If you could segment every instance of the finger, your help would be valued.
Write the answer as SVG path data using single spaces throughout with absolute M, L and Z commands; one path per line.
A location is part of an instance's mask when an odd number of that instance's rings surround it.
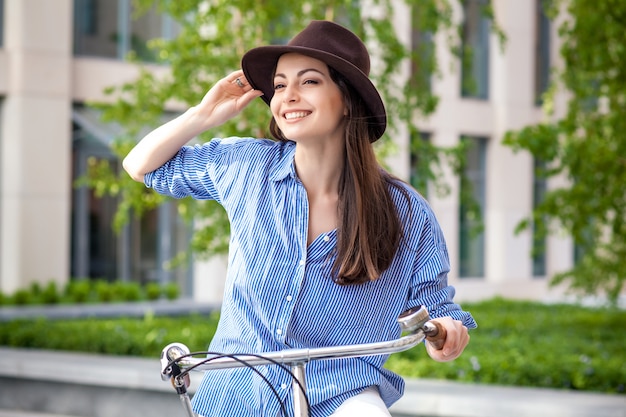
M 234 84 L 240 88 L 241 88 L 247 91 L 252 88 L 246 78 L 242 75 L 243 76 L 237 77 L 231 82 Z
M 243 109 L 245 107 L 255 98 L 262 96 L 263 94 L 260 90 L 256 90 L 250 89 L 250 90 L 246 92 L 240 97 L 238 101 L 238 105 L 239 109 Z
M 243 71 L 244 70 L 239 69 L 241 70 L 237 70 L 229 74 L 225 77 L 226 81 L 231 82 L 231 83 L 235 81 L 236 77 L 237 78 L 245 77 Z
M 443 355 L 447 357 L 458 357 L 463 351 L 467 345 L 469 341 L 469 334 L 468 330 L 465 326 L 461 325 L 454 328 L 453 332 L 454 336 L 450 338 L 450 342 L 448 346 L 444 346 L 443 351 Z
M 226 77 L 225 78 L 226 81 L 239 87 L 240 88 L 244 88 L 244 89 L 249 86 L 249 83 L 245 76 L 243 72 L 243 70 L 238 70 L 231 73 Z

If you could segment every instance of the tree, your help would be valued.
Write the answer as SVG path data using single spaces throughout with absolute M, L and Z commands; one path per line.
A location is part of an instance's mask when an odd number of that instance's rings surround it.
M 367 7 L 360 7 L 351 0 L 294 1 L 272 0 L 255 1 L 245 0 L 134 0 L 136 11 L 140 14 L 154 7 L 175 19 L 181 27 L 180 34 L 172 40 L 156 39 L 148 44 L 158 62 L 170 68 L 169 75 L 158 79 L 147 66 L 137 61 L 142 71 L 137 79 L 124 85 L 111 87 L 108 92 L 114 99 L 113 103 L 95 105 L 102 110 L 104 121 L 114 121 L 124 126 L 126 134 L 115 141 L 113 149 L 121 160 L 135 143 L 141 132 L 161 124 L 165 104 L 174 101 L 186 107 L 195 105 L 215 82 L 231 71 L 240 67 L 240 59 L 244 52 L 253 47 L 287 40 L 313 19 L 333 20 L 348 26 L 370 45 L 375 59 L 372 76 L 385 101 L 390 119 L 387 134 L 376 144 L 381 159 L 394 150 L 391 138 L 400 124 L 408 126 L 413 148 L 423 162 L 417 168 L 421 186 L 431 185 L 445 193 L 447 189 L 440 174 L 444 164 L 450 164 L 457 173 L 462 170 L 463 144 L 449 148 L 439 147 L 428 141 L 419 140 L 419 130 L 415 121 L 432 113 L 438 104 L 429 86 L 431 77 L 440 74 L 429 36 L 422 36 L 420 41 L 411 45 L 402 44 L 395 30 L 393 16 L 397 11 L 392 0 L 375 0 Z M 124 172 L 117 176 L 107 161 L 93 161 L 87 182 L 100 195 L 108 194 L 121 197 L 115 223 L 118 228 L 128 220 L 130 215 L 140 216 L 144 211 L 157 207 L 165 199 L 131 180 Z M 228 243 L 228 223 L 223 210 L 215 203 L 185 199 L 178 202 L 179 212 L 188 220 L 195 219 L 197 226 L 190 245 L 195 253 L 206 254 L 226 251 Z M 452 18 L 452 2 L 461 0 L 405 0 L 414 24 L 422 34 L 447 33 L 451 50 L 461 56 L 458 28 Z M 245 133 L 251 136 L 268 137 L 269 113 L 261 100 L 256 100 L 239 117 L 209 134 L 213 136 L 227 136 Z M 491 15 L 490 3 L 485 2 L 484 13 Z M 411 67 L 410 76 L 402 75 L 406 67 Z
M 519 225 L 518 230 L 533 227 L 540 237 L 562 228 L 571 235 L 581 255 L 571 270 L 556 274 L 551 280 L 552 284 L 567 283 L 570 289 L 586 294 L 606 293 L 614 303 L 623 289 L 626 276 L 626 137 L 626 16 L 626 3 L 619 0 L 555 0 L 547 4 L 546 12 L 553 20 L 562 16 L 558 31 L 562 44 L 560 51 L 563 67 L 555 70 L 552 85 L 544 98 L 544 106 L 550 113 L 554 107 L 555 93 L 566 90 L 569 98 L 564 117 L 524 128 L 506 135 L 504 142 L 515 150 L 529 151 L 540 164 L 535 175 L 547 179 L 559 176 L 567 179 L 569 185 L 549 190 L 532 214 Z

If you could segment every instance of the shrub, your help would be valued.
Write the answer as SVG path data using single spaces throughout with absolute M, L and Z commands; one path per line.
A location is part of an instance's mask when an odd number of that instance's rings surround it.
M 51 280 L 41 292 L 40 297 L 41 301 L 46 304 L 55 304 L 59 302 L 61 297 L 57 288 L 57 283 Z
M 32 282 L 30 286 L 30 291 L 32 295 L 36 298 L 40 296 L 42 291 L 41 288 L 41 286 L 39 282 Z
M 118 355 L 128 355 L 158 358 L 163 347 L 174 341 L 185 343 L 194 351 L 205 350 L 217 326 L 218 316 L 215 314 L 210 316 L 195 315 L 175 318 L 163 317 L 151 317 L 144 319 L 112 319 L 48 320 L 44 319 L 30 320 L 19 320 L 3 324 L 0 328 L 0 345 L 16 347 L 36 347 L 42 349 L 48 349 L 87 352 Z
M 162 286 L 160 284 L 153 282 L 149 282 L 151 283 L 146 284 L 145 289 L 146 296 L 148 300 L 156 300 L 160 298 L 163 292 Z
M 69 282 L 66 287 L 65 293 L 68 298 L 71 302 L 78 303 L 84 303 L 88 301 L 90 296 L 91 290 L 91 286 L 90 282 L 86 279 L 81 279 L 83 280 Z
M 33 295 L 29 290 L 21 289 L 23 290 L 18 290 L 14 293 L 13 298 L 13 300 L 14 304 L 19 305 L 24 305 L 32 303 L 34 299 Z
M 179 286 L 175 283 L 166 283 L 163 290 L 167 299 L 172 300 L 177 299 L 180 295 L 180 291 Z
M 136 282 L 127 282 L 117 281 L 109 282 L 103 279 L 96 280 L 84 279 L 75 279 L 67 283 L 63 291 L 59 291 L 57 282 L 50 281 L 43 289 L 39 283 L 33 283 L 26 289 L 20 289 L 11 295 L 0 294 L 0 305 L 11 305 L 71 303 L 127 301 L 138 301 L 143 299 L 156 300 L 163 296 L 169 300 L 173 300 L 179 297 L 179 289 L 176 283 L 161 285 L 153 282 L 143 286 Z
M 132 282 L 117 281 L 113 283 L 114 299 L 121 301 L 137 301 L 141 299 L 141 292 L 142 294 L 140 283 Z
M 112 285 L 108 282 L 104 280 L 97 280 L 94 285 L 95 297 L 97 301 L 102 302 L 110 302 L 114 300 L 115 295 L 115 291 Z

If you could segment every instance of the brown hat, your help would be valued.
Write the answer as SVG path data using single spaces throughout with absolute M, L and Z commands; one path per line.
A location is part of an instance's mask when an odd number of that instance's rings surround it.
M 335 23 L 328 21 L 312 21 L 306 28 L 297 35 L 286 45 L 278 45 L 258 47 L 250 50 L 242 57 L 242 68 L 247 80 L 253 88 L 263 92 L 263 99 L 268 105 L 274 93 L 272 76 L 275 70 L 279 57 L 285 53 L 294 52 L 309 56 L 322 61 L 344 76 L 358 94 L 360 94 L 370 113 L 369 123 L 377 139 L 382 136 L 386 128 L 386 113 L 382 99 L 376 88 L 368 77 L 370 69 L 370 60 L 368 52 L 363 42 L 353 33 L 347 29 Z

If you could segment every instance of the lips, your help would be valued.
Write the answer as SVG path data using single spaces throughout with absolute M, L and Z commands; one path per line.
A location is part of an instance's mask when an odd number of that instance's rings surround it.
M 284 114 L 284 118 L 287 120 L 291 120 L 303 118 L 311 114 L 311 112 L 303 111 L 298 111 L 294 112 L 288 112 Z

